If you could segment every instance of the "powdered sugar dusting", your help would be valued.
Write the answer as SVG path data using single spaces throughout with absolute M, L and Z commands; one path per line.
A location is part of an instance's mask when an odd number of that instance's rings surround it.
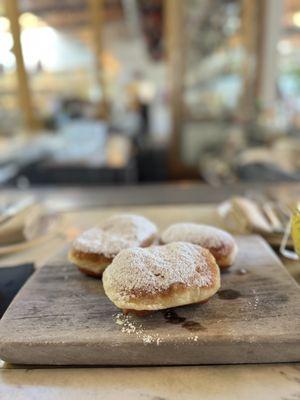
M 124 315 L 123 313 L 119 313 L 113 316 L 116 324 L 120 326 L 120 330 L 123 334 L 130 335 L 134 335 L 138 338 L 142 340 L 143 344 L 146 345 L 153 344 L 158 346 L 163 343 L 170 338 L 170 334 L 164 332 L 163 338 L 159 333 L 149 332 L 149 330 L 144 328 L 143 324 L 135 319 L 132 315 Z M 188 342 L 197 342 L 201 337 L 197 334 L 190 334 L 184 339 Z
M 131 335 L 135 335 L 142 340 L 145 345 L 153 343 L 159 346 L 163 341 L 161 337 L 160 337 L 158 333 L 152 333 L 150 334 L 145 331 L 143 325 L 135 320 L 134 320 L 132 316 L 128 315 L 124 315 L 123 313 L 119 313 L 114 316 L 116 324 L 120 326 L 122 333 Z
M 178 223 L 169 226 L 162 234 L 161 238 L 164 243 L 169 243 L 179 241 L 183 241 L 199 245 L 209 249 L 209 248 L 213 248 L 217 249 L 220 248 L 220 252 L 224 251 L 225 254 L 227 252 L 226 247 L 234 245 L 234 240 L 232 236 L 227 232 L 221 229 L 216 228 L 208 225 L 189 223 Z
M 107 257 L 112 257 L 119 253 L 122 250 L 131 247 L 135 247 L 139 246 L 150 237 L 156 235 L 157 229 L 154 224 L 142 216 L 127 214 L 122 214 L 113 216 L 104 221 L 97 227 L 95 227 L 84 232 L 73 242 L 73 247 L 77 250 L 90 253 L 101 254 Z
M 104 279 L 104 289 L 107 285 L 122 298 L 126 301 L 135 297 L 135 293 L 154 294 L 162 292 L 170 288 L 171 284 L 184 284 L 185 286 L 202 287 L 209 286 L 212 282 L 213 278 L 211 269 L 208 263 L 209 252 L 202 247 L 188 243 L 181 242 L 177 242 L 162 246 L 156 246 L 144 249 L 140 248 L 134 248 L 125 250 L 118 254 L 110 266 L 106 269 Z

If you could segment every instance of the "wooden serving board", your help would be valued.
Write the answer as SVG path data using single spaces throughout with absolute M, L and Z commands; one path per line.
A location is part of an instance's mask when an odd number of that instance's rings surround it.
M 300 290 L 268 245 L 259 236 L 238 237 L 239 252 L 235 265 L 227 272 L 222 275 L 222 288 L 207 304 L 184 306 L 168 312 L 158 312 L 144 318 L 124 317 L 106 297 L 100 281 L 83 275 L 67 262 L 65 253 L 43 267 L 31 278 L 14 300 L 0 323 L 0 357 L 8 362 L 25 364 L 84 365 L 156 365 L 291 362 L 300 360 Z

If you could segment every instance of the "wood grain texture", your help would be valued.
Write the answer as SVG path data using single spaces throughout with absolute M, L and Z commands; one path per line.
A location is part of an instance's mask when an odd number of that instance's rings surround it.
M 222 275 L 222 290 L 229 290 L 237 292 L 222 292 L 216 295 L 206 304 L 185 306 L 175 309 L 178 315 L 188 321 L 196 322 L 197 331 L 190 331 L 183 327 L 183 321 L 177 324 L 168 323 L 161 311 L 144 318 L 130 317 L 127 321 L 127 326 L 116 323 L 116 315 L 120 313 L 104 294 L 101 282 L 80 274 L 75 268 L 66 261 L 66 253 L 61 254 L 39 270 L 28 282 L 17 296 L 0 323 L 0 358 L 13 363 L 65 365 L 79 364 L 86 365 L 167 365 L 287 362 L 300 361 L 300 295 L 298 286 L 288 274 L 274 253 L 261 238 L 254 236 L 238 238 L 239 252 L 235 265 L 227 272 Z M 247 274 L 240 274 L 241 268 L 247 269 Z M 235 299 L 223 299 L 232 293 Z

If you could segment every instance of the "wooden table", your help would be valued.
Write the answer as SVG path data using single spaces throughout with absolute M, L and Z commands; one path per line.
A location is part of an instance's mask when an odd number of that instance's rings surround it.
M 295 400 L 300 398 L 300 364 L 274 364 L 270 365 L 254 365 L 144 368 L 29 368 L 3 365 L 0 374 L 0 400 L 17 399 L 27 400 L 70 399 L 143 399 L 162 400 L 187 398 L 192 399 L 268 399 Z M 166 214 L 166 204 L 174 204 L 168 208 L 168 216 L 180 213 L 181 218 L 188 220 L 198 220 L 218 224 L 213 206 L 208 204 L 198 205 L 206 201 L 214 201 L 214 189 L 199 185 L 182 185 L 178 187 L 159 186 L 139 188 L 97 189 L 91 192 L 73 189 L 65 189 L 61 192 L 48 190 L 36 192 L 39 197 L 54 210 L 72 208 L 65 214 L 69 237 L 77 230 L 95 223 L 97 219 L 112 212 L 122 210 L 139 212 L 151 218 L 151 214 L 160 210 Z M 65 242 L 65 238 L 57 237 L 38 247 L 17 254 L 10 255 L 0 259 L 0 266 L 11 265 L 27 261 L 35 261 L 38 267 Z M 216 201 L 222 200 L 230 194 L 243 192 L 250 189 L 246 187 L 233 189 L 216 189 Z M 279 188 L 280 195 L 291 196 L 288 190 L 296 196 L 300 191 L 300 185 L 293 185 L 289 188 Z M 299 276 L 298 263 L 293 263 L 290 269 L 295 276 Z M 81 211 L 77 209 L 90 206 L 94 208 Z M 143 206 L 137 206 L 139 199 Z M 134 206 L 130 206 L 130 197 Z M 109 203 L 113 208 L 106 208 Z M 263 190 L 271 190 L 264 186 Z
M 217 203 L 226 199 L 234 195 L 244 195 L 256 191 L 266 196 L 283 200 L 296 200 L 300 199 L 300 183 L 243 183 L 220 186 L 210 186 L 206 184 L 196 183 L 188 181 L 183 181 L 179 183 L 159 184 L 145 184 L 137 186 L 132 186 L 128 185 L 92 187 L 63 187 L 59 188 L 50 186 L 34 187 L 27 190 L 23 190 L 23 193 L 35 194 L 37 198 L 46 204 L 51 209 L 57 210 L 74 209 L 79 209 L 91 207 L 104 207 L 163 204 L 186 204 Z M 4 193 L 14 195 L 19 192 L 12 188 L 7 188 Z

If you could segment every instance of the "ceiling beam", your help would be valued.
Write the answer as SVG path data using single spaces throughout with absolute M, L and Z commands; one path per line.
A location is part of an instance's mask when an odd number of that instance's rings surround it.
M 28 81 L 28 77 L 26 72 L 22 50 L 20 38 L 19 12 L 18 7 L 17 0 L 5 0 L 5 4 L 6 12 L 8 18 L 10 22 L 10 27 L 14 42 L 12 50 L 15 56 L 16 62 L 16 68 L 18 83 L 18 98 L 21 111 L 24 117 L 24 121 L 25 125 L 29 132 L 32 132 L 38 128 L 39 124 L 33 109 L 33 105 Z

